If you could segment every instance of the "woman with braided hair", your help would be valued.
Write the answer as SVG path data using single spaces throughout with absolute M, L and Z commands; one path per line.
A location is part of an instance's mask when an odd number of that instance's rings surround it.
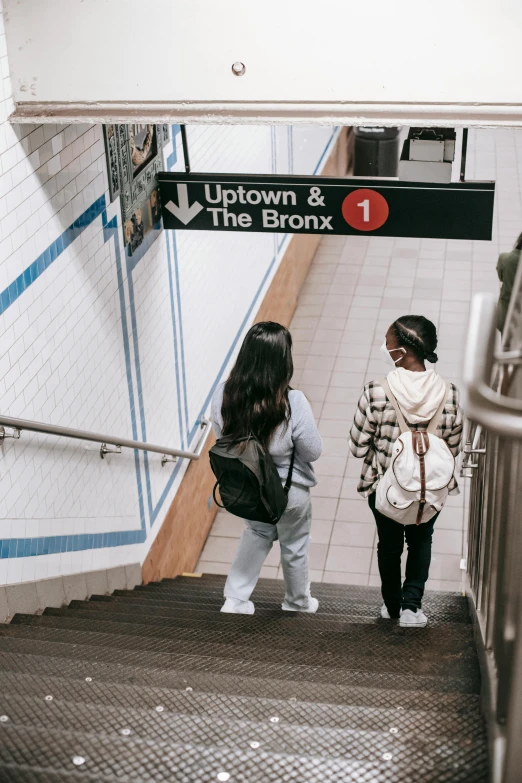
M 365 386 L 359 401 L 349 439 L 351 454 L 364 460 L 358 491 L 368 501 L 376 522 L 378 534 L 378 563 L 384 603 L 380 615 L 385 619 L 399 618 L 402 627 L 424 627 L 428 620 L 421 608 L 425 584 L 428 578 L 431 559 L 432 534 L 438 514 L 428 521 L 418 525 L 404 525 L 389 518 L 376 509 L 376 491 L 380 480 L 391 463 L 393 445 L 401 433 L 396 411 L 380 382 L 372 381 Z M 437 334 L 435 325 L 424 316 L 406 315 L 396 320 L 388 329 L 381 350 L 385 361 L 393 367 L 386 378 L 389 388 L 408 426 L 413 430 L 426 430 L 445 399 L 437 433 L 446 443 L 454 456 L 459 453 L 462 434 L 462 415 L 459 407 L 458 390 L 454 384 L 448 384 L 431 368 L 427 370 L 425 362 L 437 363 Z M 405 538 L 408 548 L 405 582 L 401 581 L 401 559 Z M 450 495 L 460 493 L 454 476 L 448 487 Z

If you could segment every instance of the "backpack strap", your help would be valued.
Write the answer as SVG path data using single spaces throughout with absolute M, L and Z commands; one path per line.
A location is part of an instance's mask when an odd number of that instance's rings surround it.
M 392 405 L 395 411 L 400 428 L 401 434 L 408 432 L 410 429 L 401 410 L 395 397 L 392 392 L 387 379 L 383 379 L 379 382 L 383 389 L 387 398 Z
M 292 482 L 292 477 L 294 465 L 295 455 L 295 444 L 292 451 L 290 466 L 286 482 L 284 486 L 284 490 L 287 495 L 290 490 Z
M 213 497 L 214 501 L 218 507 L 223 509 L 227 509 L 226 506 L 219 503 L 216 496 L 216 491 L 223 475 L 223 472 L 216 482 L 213 489 Z M 229 505 L 233 505 L 239 501 L 242 495 L 246 485 L 246 479 L 245 479 L 242 486 L 241 490 L 239 494 Z
M 223 505 L 217 500 L 216 491 L 219 485 L 219 479 L 215 484 L 213 490 L 213 498 L 216 505 L 220 508 L 225 509 L 225 505 Z
M 427 432 L 430 434 L 436 435 L 438 427 L 441 421 L 444 409 L 450 389 L 450 385 L 447 381 L 445 384 L 445 392 L 442 400 L 427 429 Z
M 429 436 L 427 432 L 417 431 L 412 431 L 412 441 L 414 450 L 419 460 L 421 492 L 420 493 L 419 506 L 416 519 L 416 526 L 421 523 L 426 503 L 426 475 L 425 456 L 430 447 Z

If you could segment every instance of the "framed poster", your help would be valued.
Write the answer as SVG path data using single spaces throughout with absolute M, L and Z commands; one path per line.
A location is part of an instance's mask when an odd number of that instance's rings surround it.
M 121 124 L 104 126 L 109 178 L 109 190 L 111 201 L 120 196 L 122 212 L 122 220 L 124 240 L 128 252 L 131 256 L 141 244 L 150 230 L 161 228 L 161 211 L 157 175 L 163 169 L 162 148 L 169 139 L 169 125 L 159 124 L 136 124 L 127 125 Z

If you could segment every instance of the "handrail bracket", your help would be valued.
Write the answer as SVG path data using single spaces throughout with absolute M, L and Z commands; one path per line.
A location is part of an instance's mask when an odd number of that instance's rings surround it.
M 19 440 L 21 435 L 21 430 L 17 428 L 11 427 L 10 426 L 7 430 L 4 426 L 0 425 L 0 444 L 4 442 L 5 439 L 12 439 Z
M 103 460 L 107 454 L 120 454 L 122 450 L 121 446 L 117 445 L 112 446 L 102 443 L 100 450 L 100 456 Z

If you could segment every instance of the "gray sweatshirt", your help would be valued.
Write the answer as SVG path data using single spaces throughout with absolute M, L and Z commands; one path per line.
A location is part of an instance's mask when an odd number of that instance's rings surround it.
M 283 481 L 287 478 L 293 447 L 296 449 L 293 476 L 293 483 L 309 487 L 315 486 L 317 483 L 312 463 L 320 457 L 322 449 L 322 443 L 309 402 L 301 391 L 294 390 L 289 392 L 289 398 L 291 409 L 291 417 L 286 432 L 283 423 L 276 429 L 272 437 L 269 447 L 269 452 Z M 212 400 L 211 409 L 211 417 L 213 429 L 217 438 L 221 437 L 223 424 L 221 412 L 224 388 L 224 382 L 217 387 Z

